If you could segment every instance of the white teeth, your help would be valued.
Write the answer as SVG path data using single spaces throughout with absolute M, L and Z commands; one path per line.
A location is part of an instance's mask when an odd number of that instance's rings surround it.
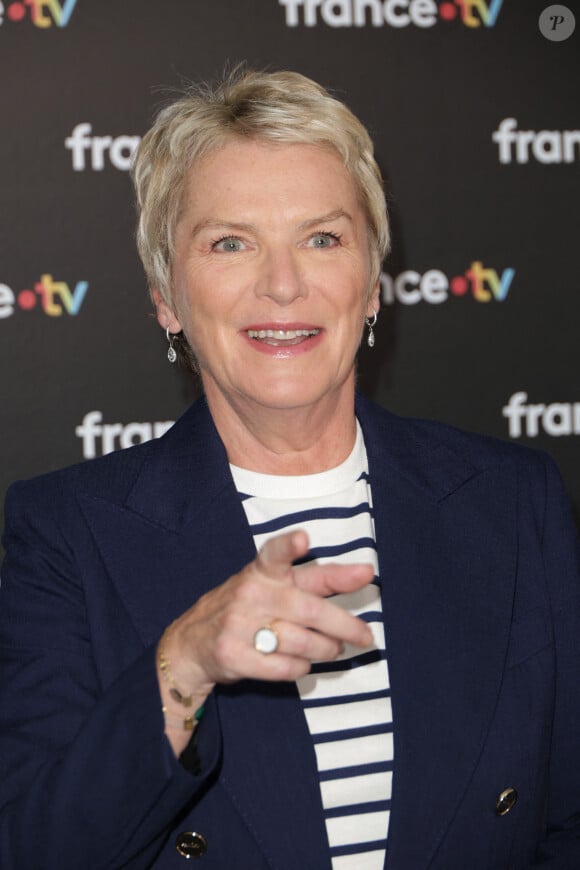
M 279 340 L 289 340 L 301 337 L 306 337 L 315 335 L 319 333 L 319 329 L 307 330 L 303 329 L 293 330 L 269 330 L 248 330 L 248 336 L 251 338 L 258 339 L 271 338 Z

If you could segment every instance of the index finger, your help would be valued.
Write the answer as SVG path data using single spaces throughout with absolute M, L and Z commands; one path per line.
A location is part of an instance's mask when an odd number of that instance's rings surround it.
M 258 569 L 268 576 L 282 579 L 292 567 L 294 561 L 308 553 L 309 543 L 307 534 L 303 531 L 299 530 L 269 538 L 258 553 L 255 561 Z

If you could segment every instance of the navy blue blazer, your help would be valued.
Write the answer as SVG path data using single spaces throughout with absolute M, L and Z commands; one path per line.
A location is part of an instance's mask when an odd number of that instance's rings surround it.
M 205 592 L 253 560 L 255 549 L 221 443 L 202 399 L 162 439 L 12 487 L 7 497 L 4 565 L 0 593 L 0 867 L 4 870 L 100 870 L 186 867 L 174 844 L 179 832 L 200 832 L 208 847 L 198 865 L 209 870 L 328 870 L 330 864 L 313 749 L 294 684 L 241 683 L 215 689 L 197 733 L 199 768 L 192 772 L 175 760 L 164 735 L 155 670 L 155 646 L 164 627 Z M 387 870 L 520 870 L 534 866 L 560 870 L 580 869 L 580 595 L 578 545 L 559 478 L 550 460 L 538 453 L 427 422 L 402 420 L 360 398 L 356 407 L 367 447 L 373 496 L 393 707 L 395 756 Z M 496 814 L 496 798 L 506 788 L 516 788 L 519 800 L 505 816 Z

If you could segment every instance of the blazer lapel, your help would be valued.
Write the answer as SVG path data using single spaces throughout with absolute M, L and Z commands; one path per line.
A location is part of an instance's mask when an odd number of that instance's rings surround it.
M 237 572 L 255 557 L 255 550 L 242 507 L 232 482 L 224 450 L 213 425 L 204 400 L 193 406 L 162 439 L 154 443 L 129 493 L 122 503 L 116 504 L 87 495 L 81 498 L 81 506 L 88 520 L 109 574 L 144 645 L 155 643 L 166 625 L 191 606 L 203 594 Z
M 368 455 L 375 516 L 393 710 L 395 756 L 387 867 L 391 870 L 427 868 L 460 803 L 476 765 L 490 725 L 501 682 L 510 629 L 515 571 L 515 481 L 506 482 L 505 468 L 498 483 L 493 469 L 478 468 L 442 444 L 434 447 L 432 435 L 424 439 L 420 429 L 382 412 L 370 412 L 364 402 L 356 408 L 363 428 Z M 481 504 L 492 508 L 483 514 Z
M 118 505 L 87 495 L 80 500 L 108 572 L 144 646 L 155 643 L 166 625 L 188 608 L 204 593 L 227 579 L 255 557 L 255 549 L 242 506 L 231 477 L 225 452 L 203 400 L 195 404 L 151 450 L 126 500 Z M 272 867 L 289 870 L 299 867 L 331 868 L 324 824 L 314 751 L 295 684 L 277 684 L 243 681 L 232 686 L 220 686 L 215 689 L 223 737 L 223 761 L 219 781 L 254 834 Z

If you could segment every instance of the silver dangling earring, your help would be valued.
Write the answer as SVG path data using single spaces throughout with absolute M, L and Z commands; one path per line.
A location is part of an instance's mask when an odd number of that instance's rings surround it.
M 378 317 L 377 312 L 374 312 L 372 322 L 370 318 L 366 318 L 366 323 L 368 327 L 369 331 L 367 339 L 367 343 L 370 348 L 374 347 L 375 343 L 375 337 L 373 329 L 377 321 Z
M 169 345 L 167 352 L 167 357 L 170 363 L 175 363 L 177 356 L 176 350 L 174 349 L 173 344 L 175 337 L 176 336 L 170 333 L 169 327 L 167 326 L 166 335 Z

